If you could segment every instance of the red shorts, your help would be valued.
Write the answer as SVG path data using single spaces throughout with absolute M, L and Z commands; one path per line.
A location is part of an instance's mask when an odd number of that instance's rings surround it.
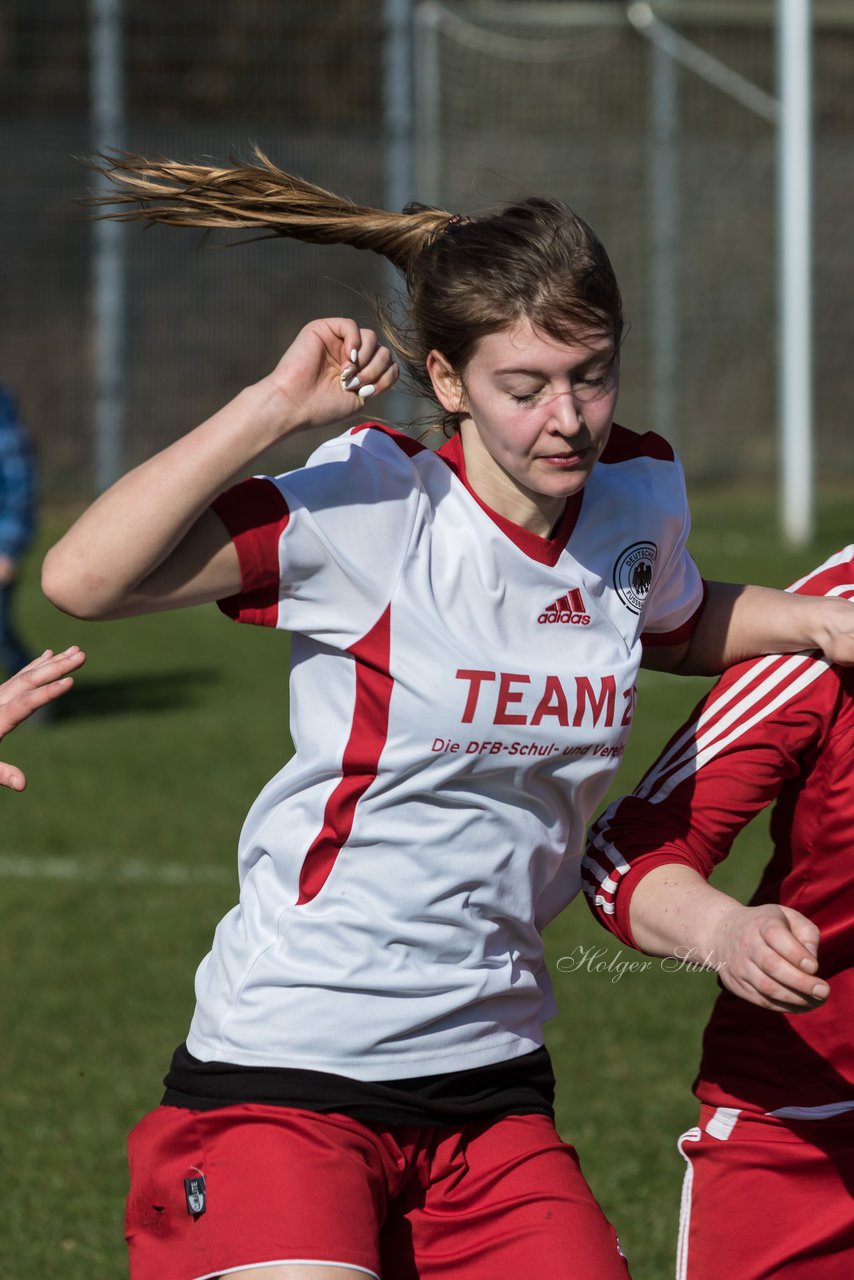
M 126 1217 L 132 1280 L 199 1280 L 241 1268 L 296 1261 L 340 1264 L 391 1280 L 512 1280 L 531 1275 L 540 1280 L 627 1280 L 629 1273 L 615 1234 L 582 1176 L 574 1149 L 560 1140 L 549 1117 L 531 1114 L 463 1127 L 368 1126 L 346 1116 L 250 1103 L 197 1112 L 164 1105 L 144 1118 L 130 1134 L 131 1181 Z
M 781 1276 L 788 1280 L 851 1280 L 854 1273 L 854 1113 L 848 1112 L 829 1120 L 782 1120 L 773 1116 L 702 1105 L 699 1126 L 683 1135 L 678 1144 L 688 1166 L 683 1187 L 676 1280 L 768 1280 Z

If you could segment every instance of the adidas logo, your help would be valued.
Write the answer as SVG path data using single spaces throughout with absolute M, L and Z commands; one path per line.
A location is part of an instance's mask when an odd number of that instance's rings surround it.
M 589 625 L 590 617 L 586 611 L 582 595 L 579 589 L 573 588 L 545 609 L 538 617 L 538 624 L 556 624 Z

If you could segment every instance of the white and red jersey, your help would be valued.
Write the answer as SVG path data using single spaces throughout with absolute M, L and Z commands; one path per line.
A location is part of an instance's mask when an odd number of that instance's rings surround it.
M 606 451 L 550 538 L 537 537 L 493 513 L 469 490 L 458 438 L 435 453 L 402 434 L 369 424 L 319 447 L 304 468 L 280 477 L 250 479 L 222 496 L 214 506 L 233 536 L 242 569 L 242 592 L 221 605 L 231 617 L 292 632 L 290 710 L 295 755 L 264 789 L 247 817 L 239 846 L 240 904 L 222 920 L 196 978 L 197 1007 L 186 1045 L 199 1060 L 324 1070 L 364 1080 L 398 1079 L 501 1062 L 541 1045 L 541 1022 L 552 1010 L 539 930 L 578 892 L 584 826 L 606 789 L 629 732 L 642 642 L 678 643 L 689 635 L 702 601 L 702 581 L 685 548 L 688 520 L 681 469 L 663 439 L 615 428 Z
M 737 833 L 762 809 L 776 800 L 770 824 L 774 851 L 751 903 L 773 902 L 795 908 L 820 927 L 820 974 L 830 982 L 831 994 L 823 1008 L 795 1015 L 763 1010 L 723 990 L 706 1030 L 701 1068 L 694 1090 L 701 1100 L 714 1105 L 796 1114 L 799 1110 L 854 1105 L 854 969 L 854 668 L 839 668 L 812 653 L 759 658 L 729 670 L 670 742 L 633 794 L 613 804 L 594 826 L 584 863 L 584 891 L 598 919 L 623 942 L 633 945 L 628 915 L 632 893 L 643 876 L 656 866 L 673 862 L 691 866 L 705 876 L 726 856 Z M 849 546 L 789 590 L 854 599 L 854 546 Z

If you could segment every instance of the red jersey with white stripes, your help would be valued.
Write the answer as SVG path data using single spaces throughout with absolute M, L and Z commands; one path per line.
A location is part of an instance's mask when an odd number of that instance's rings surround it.
M 684 863 L 706 876 L 726 856 L 737 833 L 762 809 L 776 800 L 771 819 L 773 853 L 751 902 L 791 906 L 815 922 L 821 931 L 820 974 L 830 982 L 831 996 L 822 1008 L 795 1015 L 761 1009 L 724 990 L 717 1001 L 705 1034 L 702 1061 L 695 1092 L 704 1103 L 791 1113 L 791 1108 L 838 1108 L 854 1104 L 854 969 L 854 668 L 838 668 L 813 654 L 765 657 L 735 667 L 726 673 L 670 742 L 633 794 L 612 805 L 593 827 L 584 863 L 585 894 L 600 922 L 630 946 L 629 906 L 634 888 L 653 866 Z M 854 546 L 849 546 L 789 590 L 854 599 Z
M 636 674 L 643 642 L 677 643 L 689 634 L 703 597 L 700 576 L 684 548 L 688 522 L 681 471 L 665 441 L 615 428 L 608 448 L 550 538 L 537 537 L 490 511 L 468 487 L 458 438 L 434 453 L 402 434 L 369 425 L 321 446 L 303 469 L 275 479 L 255 478 L 229 491 L 214 506 L 233 536 L 242 569 L 242 592 L 221 605 L 230 616 L 292 632 L 290 712 L 295 755 L 265 788 L 248 815 L 239 847 L 241 902 L 223 921 L 196 978 L 197 1007 L 186 1045 L 199 1060 L 329 1071 L 365 1080 L 387 1080 L 476 1067 L 522 1055 L 542 1044 L 541 1021 L 552 1007 L 539 930 L 577 892 L 584 827 L 619 761 L 632 718 Z

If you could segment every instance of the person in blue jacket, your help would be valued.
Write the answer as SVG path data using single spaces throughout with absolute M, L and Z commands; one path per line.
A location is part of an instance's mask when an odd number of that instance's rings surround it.
M 33 538 L 36 527 L 36 473 L 34 453 L 30 437 L 23 424 L 15 397 L 6 385 L 0 384 L 0 661 L 8 676 L 16 673 L 29 663 L 32 656 L 18 632 L 13 613 L 14 591 L 22 558 Z

